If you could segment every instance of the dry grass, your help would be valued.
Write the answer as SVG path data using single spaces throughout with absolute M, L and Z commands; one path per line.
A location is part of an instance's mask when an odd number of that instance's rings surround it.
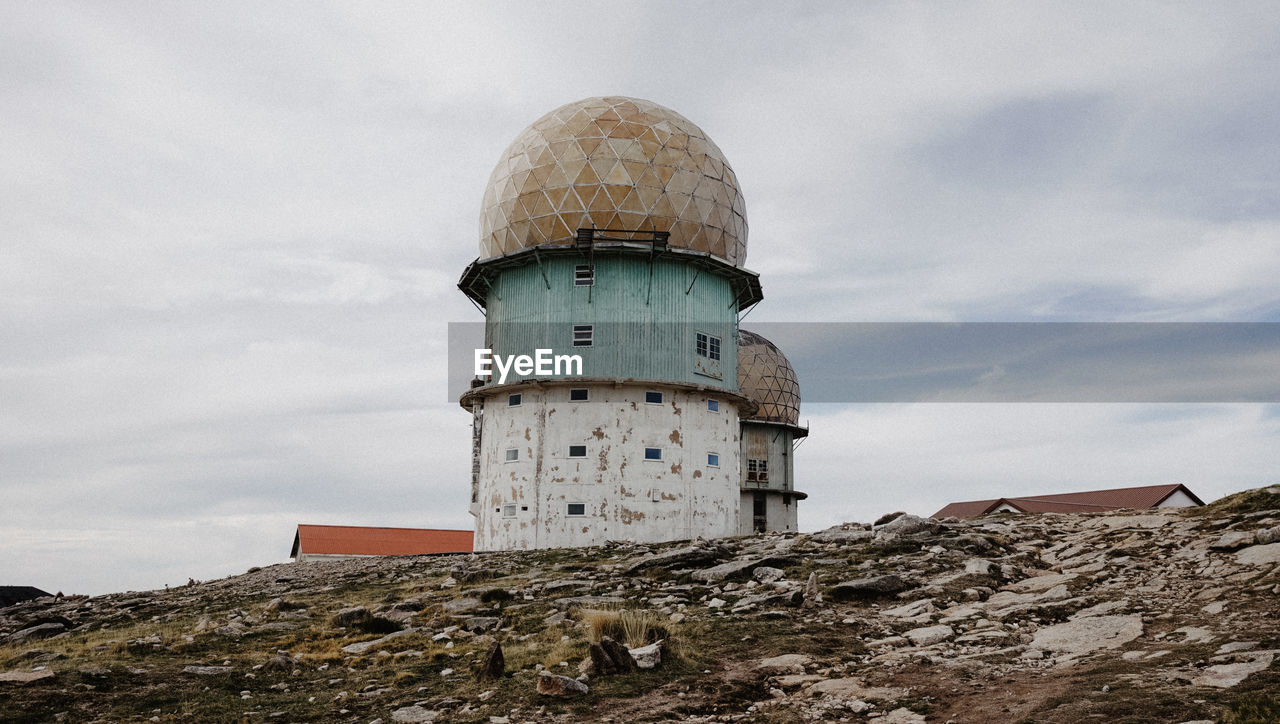
M 667 620 L 652 612 L 632 609 L 615 609 L 611 610 L 587 610 L 582 612 L 582 623 L 591 642 L 599 642 L 604 635 L 624 643 L 630 648 L 640 648 L 663 638 L 670 644 L 673 638 L 673 625 Z

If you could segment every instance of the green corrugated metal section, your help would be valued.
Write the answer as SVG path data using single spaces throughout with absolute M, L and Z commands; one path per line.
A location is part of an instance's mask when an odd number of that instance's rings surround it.
M 712 385 L 736 391 L 737 314 L 729 281 L 704 271 L 695 277 L 696 270 L 678 261 L 596 252 L 594 259 L 595 284 L 590 286 L 574 286 L 575 266 L 586 263 L 586 258 L 558 257 L 501 272 L 493 282 L 487 301 L 487 342 L 496 354 L 533 354 L 536 348 L 551 348 L 557 354 L 582 355 L 584 376 L 653 379 Z M 720 378 L 695 373 L 695 335 L 698 331 L 721 339 Z M 594 337 L 592 347 L 572 347 L 573 325 L 592 324 Z M 506 378 L 508 383 L 521 378 L 513 373 Z
M 785 427 L 780 425 L 755 424 L 745 420 L 742 425 L 741 452 L 742 466 L 741 470 L 742 487 L 781 490 L 794 490 L 793 433 Z M 762 451 L 767 457 L 769 468 L 769 479 L 766 484 L 747 480 L 748 469 L 747 460 L 761 456 Z

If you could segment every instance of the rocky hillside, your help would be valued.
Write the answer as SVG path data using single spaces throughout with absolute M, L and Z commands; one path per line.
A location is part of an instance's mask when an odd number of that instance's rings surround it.
M 1239 494 L 1199 510 L 1087 515 L 994 516 L 967 522 L 890 515 L 876 525 L 849 524 L 810 535 L 774 535 L 656 546 L 620 544 L 603 548 L 277 565 L 234 577 L 170 590 L 26 602 L 0 611 L 0 721 L 493 722 L 681 721 L 1080 722 L 1280 721 L 1280 513 L 1280 486 Z

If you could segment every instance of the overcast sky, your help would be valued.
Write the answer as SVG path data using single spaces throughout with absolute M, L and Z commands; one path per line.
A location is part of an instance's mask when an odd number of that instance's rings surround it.
M 179 584 L 286 560 L 297 522 L 468 528 L 469 415 L 443 400 L 446 324 L 481 319 L 454 284 L 478 250 L 477 215 L 487 176 L 510 140 L 548 109 L 592 95 L 632 95 L 673 108 L 707 130 L 731 162 L 743 187 L 751 227 L 747 266 L 761 273 L 766 299 L 746 322 L 1280 321 L 1280 17 L 1271 3 L 359 3 L 72 3 L 7 1 L 0 15 L 0 583 L 91 593 Z M 801 413 L 813 431 L 796 456 L 804 530 L 901 509 L 926 515 L 952 500 L 1182 481 L 1206 500 L 1280 480 L 1280 406 L 1259 404 L 808 404 Z

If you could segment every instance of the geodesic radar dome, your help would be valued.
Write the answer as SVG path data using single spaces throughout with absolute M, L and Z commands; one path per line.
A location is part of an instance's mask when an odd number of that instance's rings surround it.
M 800 392 L 797 377 L 790 363 L 776 345 L 760 335 L 740 329 L 738 356 L 738 380 L 740 392 L 757 403 L 758 407 L 756 413 L 744 419 L 783 423 L 798 426 L 800 401 Z
M 480 218 L 480 258 L 492 258 L 524 248 L 548 244 L 573 244 L 578 228 L 669 232 L 670 247 L 704 251 L 740 267 L 745 263 L 747 238 L 746 208 L 734 173 L 721 151 L 700 128 L 676 112 L 646 100 L 615 96 L 585 99 L 559 107 L 531 124 L 506 150 L 491 175 L 484 196 Z

